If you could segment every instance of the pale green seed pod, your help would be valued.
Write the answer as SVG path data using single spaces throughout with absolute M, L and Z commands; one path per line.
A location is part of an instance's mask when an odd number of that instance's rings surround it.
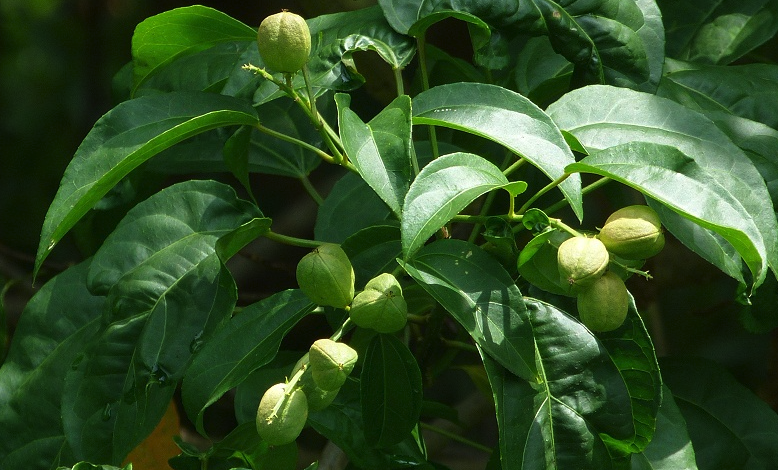
M 598 236 L 609 251 L 623 258 L 632 260 L 647 259 L 659 253 L 664 247 L 665 239 L 658 214 L 651 207 L 644 205 L 635 205 L 625 207 L 616 211 L 607 219 Z
M 350 304 L 354 296 L 354 289 L 355 275 L 351 264 L 345 252 L 336 244 L 325 243 L 303 257 L 297 265 L 296 277 L 301 290 L 315 303 L 319 305 L 343 308 Z
M 356 351 L 346 344 L 333 341 L 329 339 L 321 339 L 314 342 L 309 351 L 309 361 L 312 377 L 317 386 L 323 390 L 328 391 L 333 391 L 337 390 L 342 386 L 353 369 L 358 359 L 358 355 Z
M 581 290 L 578 295 L 577 300 L 578 310 L 581 322 L 594 332 L 605 332 L 615 330 L 622 325 L 627 316 L 629 304 L 629 294 L 623 281 L 615 273 L 608 271 L 591 285 Z
M 582 237 L 573 237 L 564 241 L 559 247 L 557 255 L 558 267 L 562 280 L 570 285 L 573 293 L 592 284 L 604 274 L 607 268 L 609 260 L 609 254 L 604 244 L 596 238 Z
M 349 313 L 352 321 L 357 325 L 364 328 L 370 328 L 380 333 L 392 333 L 400 330 L 406 325 L 408 310 L 407 304 L 402 295 L 402 289 L 398 281 L 391 274 L 383 273 L 367 283 L 365 290 L 356 295 L 352 303 Z
M 259 52 L 267 68 L 278 72 L 291 73 L 296 72 L 302 68 L 308 61 L 311 49 L 311 38 L 310 31 L 304 19 L 299 15 L 286 11 L 266 17 L 259 26 L 257 37 Z
M 261 438 L 271 445 L 281 445 L 290 443 L 297 439 L 307 421 L 308 409 L 307 400 L 303 391 L 297 388 L 288 393 L 286 383 L 280 383 L 272 386 L 265 392 L 258 407 L 256 418 L 257 431 Z
M 336 398 L 340 389 L 330 390 L 323 390 L 315 383 L 309 370 L 302 375 L 300 380 L 301 388 L 306 395 L 309 411 L 314 412 L 321 411 L 330 405 Z

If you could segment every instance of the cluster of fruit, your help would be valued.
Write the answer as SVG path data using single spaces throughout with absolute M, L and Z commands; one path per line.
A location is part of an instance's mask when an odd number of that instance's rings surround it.
M 557 258 L 560 275 L 564 281 L 569 284 L 571 293 L 576 294 L 579 315 L 582 322 L 593 331 L 611 331 L 621 326 L 627 316 L 629 303 L 629 294 L 622 278 L 608 268 L 611 261 L 611 253 L 627 260 L 643 260 L 658 254 L 664 246 L 664 236 L 658 214 L 646 205 L 635 205 L 619 209 L 610 216 L 596 237 L 576 236 L 564 241 L 559 247 Z
M 266 391 L 261 400 L 257 410 L 256 423 L 259 435 L 271 445 L 280 445 L 292 442 L 298 437 L 305 425 L 309 411 L 322 410 L 331 404 L 356 364 L 358 357 L 357 352 L 346 344 L 328 339 L 321 339 L 314 342 L 309 351 L 297 364 L 291 374 L 292 380 L 274 385 Z M 355 277 L 353 268 L 346 253 L 337 244 L 323 244 L 299 260 L 296 275 L 301 290 L 316 305 L 347 309 L 352 323 L 364 328 L 369 328 L 381 333 L 393 333 L 403 328 L 407 321 L 407 307 L 400 284 L 392 274 L 382 273 L 370 280 L 362 291 L 355 296 Z

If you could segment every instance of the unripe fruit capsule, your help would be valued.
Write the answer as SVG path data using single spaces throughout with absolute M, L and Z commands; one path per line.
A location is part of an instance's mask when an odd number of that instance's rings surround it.
M 393 333 L 403 328 L 406 324 L 408 311 L 407 304 L 402 295 L 401 286 L 394 276 L 388 273 L 383 273 L 368 282 L 364 290 L 355 297 L 349 312 L 351 320 L 357 325 L 364 328 L 370 328 L 381 333 Z
M 317 386 L 323 390 L 328 391 L 333 391 L 337 390 L 342 386 L 353 369 L 358 359 L 358 355 L 356 351 L 346 344 L 333 341 L 329 339 L 321 339 L 314 342 L 309 351 L 309 360 L 312 377 Z
M 634 205 L 625 207 L 616 211 L 607 219 L 598 236 L 609 251 L 625 259 L 636 260 L 649 258 L 659 253 L 664 246 L 665 240 L 658 214 L 647 205 Z
M 629 294 L 623 281 L 614 273 L 609 271 L 588 287 L 580 291 L 577 297 L 578 310 L 581 322 L 593 331 L 604 332 L 615 330 L 622 325 L 628 313 L 629 301 Z
M 307 421 L 308 409 L 306 395 L 298 387 L 287 394 L 287 384 L 280 383 L 272 386 L 266 391 L 261 400 L 257 410 L 256 423 L 258 433 L 269 445 L 280 445 L 287 444 L 297 439 Z
M 354 287 L 355 275 L 351 264 L 346 254 L 338 245 L 326 243 L 320 246 L 302 258 L 298 264 L 296 271 L 296 277 L 301 290 L 315 303 L 319 305 L 343 308 L 351 303 L 354 296 Z
M 574 237 L 564 241 L 559 247 L 557 257 L 559 273 L 563 281 L 569 284 L 573 293 L 592 284 L 604 274 L 607 268 L 609 260 L 608 251 L 602 242 L 596 238 L 580 237 Z
M 304 19 L 299 15 L 286 11 L 266 17 L 259 26 L 257 37 L 259 52 L 265 64 L 269 69 L 279 72 L 290 73 L 298 71 L 307 63 L 311 48 L 311 40 L 310 31 Z

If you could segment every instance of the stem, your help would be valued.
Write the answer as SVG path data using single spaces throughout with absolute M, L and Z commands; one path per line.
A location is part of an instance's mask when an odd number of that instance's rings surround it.
M 313 240 L 303 239 L 286 235 L 279 234 L 269 230 L 263 235 L 268 239 L 284 244 L 301 247 L 308 248 L 316 248 L 320 246 L 322 242 Z
M 417 44 L 419 63 L 421 74 L 423 91 L 429 90 L 430 87 L 426 59 L 426 39 L 424 33 L 421 36 L 417 38 Z M 433 160 L 439 158 L 439 152 L 435 126 L 432 125 L 428 126 Z
M 585 236 L 574 229 L 561 221 L 561 219 L 554 219 L 550 218 L 549 221 L 552 226 L 556 228 L 561 229 L 569 233 L 574 236 L 579 237 Z
M 350 317 L 347 317 L 346 319 L 339 329 L 333 333 L 333 335 L 329 338 L 333 341 L 339 341 L 345 333 L 346 333 L 350 330 L 355 326 L 352 321 Z
M 318 121 L 318 125 L 323 127 L 322 123 L 323 119 L 316 109 L 316 98 L 313 92 L 309 73 L 308 69 L 307 64 L 304 64 L 302 68 L 303 76 L 306 87 L 311 113 Z
M 496 191 L 492 191 L 488 193 L 478 215 L 486 216 L 490 210 L 496 196 Z M 474 243 L 483 224 L 481 223 L 476 223 L 472 230 L 468 239 L 469 243 Z M 513 171 L 518 168 L 523 160 L 520 158 L 517 162 L 510 166 L 505 170 L 503 172 L 506 177 Z M 504 159 L 500 167 L 501 168 L 505 167 L 510 161 L 512 153 L 506 152 Z M 511 197 L 511 209 L 509 214 L 513 214 L 513 203 L 514 205 L 513 197 Z
M 503 174 L 507 177 L 508 176 L 514 172 L 523 165 L 526 161 L 527 160 L 522 157 L 521 157 L 507 168 L 503 170 Z
M 405 94 L 404 89 L 404 83 L 402 75 L 402 68 L 397 68 L 392 70 L 394 75 L 396 85 L 397 97 L 401 96 Z
M 334 157 L 314 146 L 306 142 L 288 135 L 271 129 L 257 123 L 256 127 L 259 131 L 285 141 L 298 145 L 317 154 L 321 158 L 329 163 L 336 163 Z
M 607 177 L 603 177 L 583 188 L 582 189 L 582 196 L 605 185 L 612 180 Z M 567 205 L 568 205 L 567 199 L 563 199 L 545 209 L 544 208 L 544 213 L 549 214 L 561 209 Z
M 523 214 L 536 200 L 547 192 L 556 187 L 569 177 L 571 173 L 565 173 L 561 176 L 553 181 L 533 195 L 520 209 L 518 212 L 519 214 Z
M 320 206 L 325 202 L 323 198 L 312 184 L 310 180 L 307 176 L 308 175 L 304 175 L 299 178 L 304 187 L 306 191 L 316 203 Z
M 464 351 L 477 353 L 478 349 L 474 346 L 470 344 L 463 342 L 449 339 L 445 338 L 441 338 L 441 341 L 447 346 Z
M 482 451 L 491 455 L 492 451 L 491 448 L 444 429 L 425 422 L 420 422 L 420 426 L 423 428 L 441 435 L 458 442 Z

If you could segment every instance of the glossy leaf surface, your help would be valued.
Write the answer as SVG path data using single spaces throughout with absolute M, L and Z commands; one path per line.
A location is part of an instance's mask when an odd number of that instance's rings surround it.
M 477 155 L 466 153 L 455 153 L 440 157 L 424 167 L 414 180 L 405 198 L 402 223 L 402 242 L 404 255 L 406 259 L 413 255 L 433 234 L 478 197 L 492 190 L 500 188 L 508 184 L 508 180 L 496 166 L 487 160 Z
M 564 173 L 565 166 L 576 161 L 557 126 L 543 111 L 525 97 L 509 90 L 493 85 L 473 83 L 454 83 L 433 88 L 416 96 L 413 101 L 413 123 L 448 127 L 478 135 L 498 143 L 531 162 L 552 180 L 560 178 Z M 578 175 L 572 175 L 558 186 L 580 219 L 583 215 L 580 181 Z
M 406 271 L 462 325 L 484 351 L 515 374 L 533 382 L 539 380 L 535 360 L 535 336 L 520 292 L 506 271 L 496 260 L 476 246 L 466 242 L 452 239 L 437 241 L 419 250 L 408 263 L 403 265 Z
M 86 137 L 65 171 L 60 187 L 47 213 L 36 258 L 36 271 L 55 245 L 75 224 L 86 213 L 125 176 L 147 160 L 166 148 L 205 131 L 228 125 L 253 125 L 257 123 L 256 111 L 245 103 L 230 97 L 203 93 L 182 92 L 144 97 L 119 104 L 100 119 Z
M 742 206 L 746 214 L 758 228 L 762 241 L 755 238 L 750 241 L 767 254 L 761 262 L 768 262 L 772 267 L 778 266 L 778 223 L 773 212 L 765 210 L 764 202 L 770 199 L 763 179 L 748 157 L 720 130 L 702 115 L 664 98 L 628 90 L 602 86 L 591 86 L 571 92 L 548 108 L 548 112 L 558 125 L 572 134 L 584 145 L 593 151 L 629 142 L 642 141 L 674 147 L 695 162 Z M 665 213 L 662 219 L 676 237 L 711 262 L 721 259 L 730 248 L 711 237 L 707 230 L 693 224 L 684 224 L 682 229 L 673 229 L 673 224 L 683 224 L 680 217 Z M 764 267 L 755 269 L 751 262 L 756 280 L 765 275 Z M 719 268 L 733 276 L 734 271 L 721 262 L 716 263 Z M 651 155 L 646 155 L 641 160 L 650 161 Z M 697 243 L 696 240 L 705 240 L 705 244 Z

